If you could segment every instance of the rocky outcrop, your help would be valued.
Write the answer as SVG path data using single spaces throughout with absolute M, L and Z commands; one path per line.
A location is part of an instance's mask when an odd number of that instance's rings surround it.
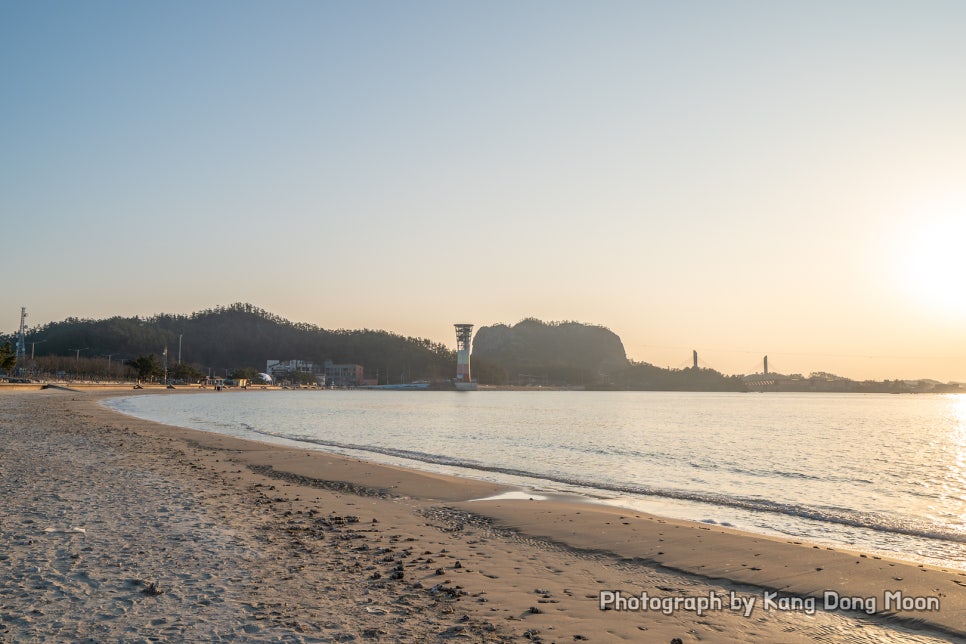
M 479 328 L 473 342 L 473 356 L 504 369 L 510 382 L 526 377 L 544 380 L 548 384 L 588 384 L 596 382 L 627 366 L 626 352 L 619 336 L 605 327 L 572 322 L 544 322 L 531 317 L 511 326 L 503 324 Z

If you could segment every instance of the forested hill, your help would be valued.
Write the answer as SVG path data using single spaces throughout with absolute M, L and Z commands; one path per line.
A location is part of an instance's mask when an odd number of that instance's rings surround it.
M 327 330 L 310 324 L 294 323 L 248 304 L 240 303 L 184 315 L 161 314 L 148 318 L 115 317 L 99 320 L 70 318 L 31 329 L 26 339 L 28 356 L 33 342 L 36 356 L 80 356 L 80 360 L 113 356 L 113 361 L 151 354 L 160 355 L 167 346 L 170 361 L 176 360 L 180 336 L 182 360 L 205 373 L 209 368 L 218 373 L 249 368 L 264 372 L 267 359 L 298 359 L 319 362 L 330 359 L 337 363 L 363 364 L 367 377 L 375 377 L 377 370 L 383 383 L 388 372 L 390 381 L 450 378 L 455 370 L 455 352 L 442 344 L 378 330 Z

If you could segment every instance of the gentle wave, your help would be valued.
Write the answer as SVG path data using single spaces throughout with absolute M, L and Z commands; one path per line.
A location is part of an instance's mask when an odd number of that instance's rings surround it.
M 778 502 L 760 498 L 745 498 L 713 493 L 705 493 L 633 484 L 618 484 L 499 466 L 418 451 L 348 443 L 262 430 L 245 423 L 240 424 L 253 433 L 326 447 L 372 453 L 431 464 L 545 481 L 585 489 L 704 503 L 757 512 L 762 512 L 887 533 L 966 544 L 966 531 L 946 530 L 935 526 L 925 527 L 893 517 L 841 508 L 821 508 Z
M 318 396 L 281 392 L 275 395 L 147 396 L 115 400 L 107 406 L 165 423 L 249 437 L 293 441 L 336 452 L 366 454 L 424 469 L 453 468 L 467 475 L 526 486 L 552 487 L 611 505 L 620 505 L 664 516 L 731 525 L 754 532 L 784 536 L 966 570 L 966 494 L 966 398 L 820 395 L 750 397 L 738 395 L 570 392 L 533 395 L 504 391 L 464 397 L 430 392 L 385 396 L 364 392 L 333 392 Z

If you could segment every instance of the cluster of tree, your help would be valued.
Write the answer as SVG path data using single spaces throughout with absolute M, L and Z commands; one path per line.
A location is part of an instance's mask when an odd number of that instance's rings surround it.
M 166 377 L 169 382 L 180 382 L 184 383 L 198 382 L 204 379 L 206 375 L 196 366 L 184 363 L 177 363 L 166 366 L 156 354 L 140 355 L 128 363 L 129 368 L 134 372 L 139 380 L 152 381 Z
M 28 347 L 37 351 L 31 367 L 54 373 L 79 374 L 104 374 L 108 364 L 124 364 L 129 371 L 144 379 L 157 378 L 165 348 L 168 352 L 168 376 L 173 379 L 182 376 L 187 380 L 211 373 L 223 376 L 238 372 L 257 373 L 265 370 L 267 359 L 302 360 L 321 363 L 328 359 L 336 363 L 360 364 L 365 368 L 367 377 L 375 378 L 378 372 L 380 382 L 399 382 L 399 378 L 432 380 L 451 378 L 455 370 L 455 352 L 439 343 L 377 330 L 328 330 L 312 325 L 291 322 L 249 304 L 240 303 L 184 315 L 161 314 L 147 318 L 114 317 L 102 320 L 70 318 L 30 329 L 26 339 Z M 45 360 L 59 363 L 46 365 Z
M 0 371 L 6 372 L 12 370 L 16 363 L 16 352 L 11 342 L 7 342 L 0 346 Z
M 943 383 L 931 380 L 916 380 L 912 381 L 894 380 L 877 381 L 873 380 L 857 381 L 825 372 L 813 372 L 807 377 L 797 374 L 788 375 L 772 374 L 767 378 L 755 378 L 750 380 L 748 389 L 765 392 L 805 392 L 844 393 L 962 393 L 964 388 L 957 383 Z
M 663 391 L 748 391 L 742 376 L 727 376 L 713 369 L 703 368 L 666 369 L 646 363 L 630 361 L 623 370 L 615 373 L 612 380 L 601 388 L 628 390 Z

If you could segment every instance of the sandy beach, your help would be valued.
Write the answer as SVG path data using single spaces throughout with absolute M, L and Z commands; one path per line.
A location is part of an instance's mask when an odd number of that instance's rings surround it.
M 148 422 L 118 414 L 98 404 L 105 396 L 171 392 L 128 389 L 66 390 L 2 387 L 0 401 L 0 641 L 24 641 L 421 641 L 862 642 L 966 642 L 966 573 L 656 517 L 567 498 L 546 498 L 480 481 L 429 474 L 313 451 L 271 445 Z

